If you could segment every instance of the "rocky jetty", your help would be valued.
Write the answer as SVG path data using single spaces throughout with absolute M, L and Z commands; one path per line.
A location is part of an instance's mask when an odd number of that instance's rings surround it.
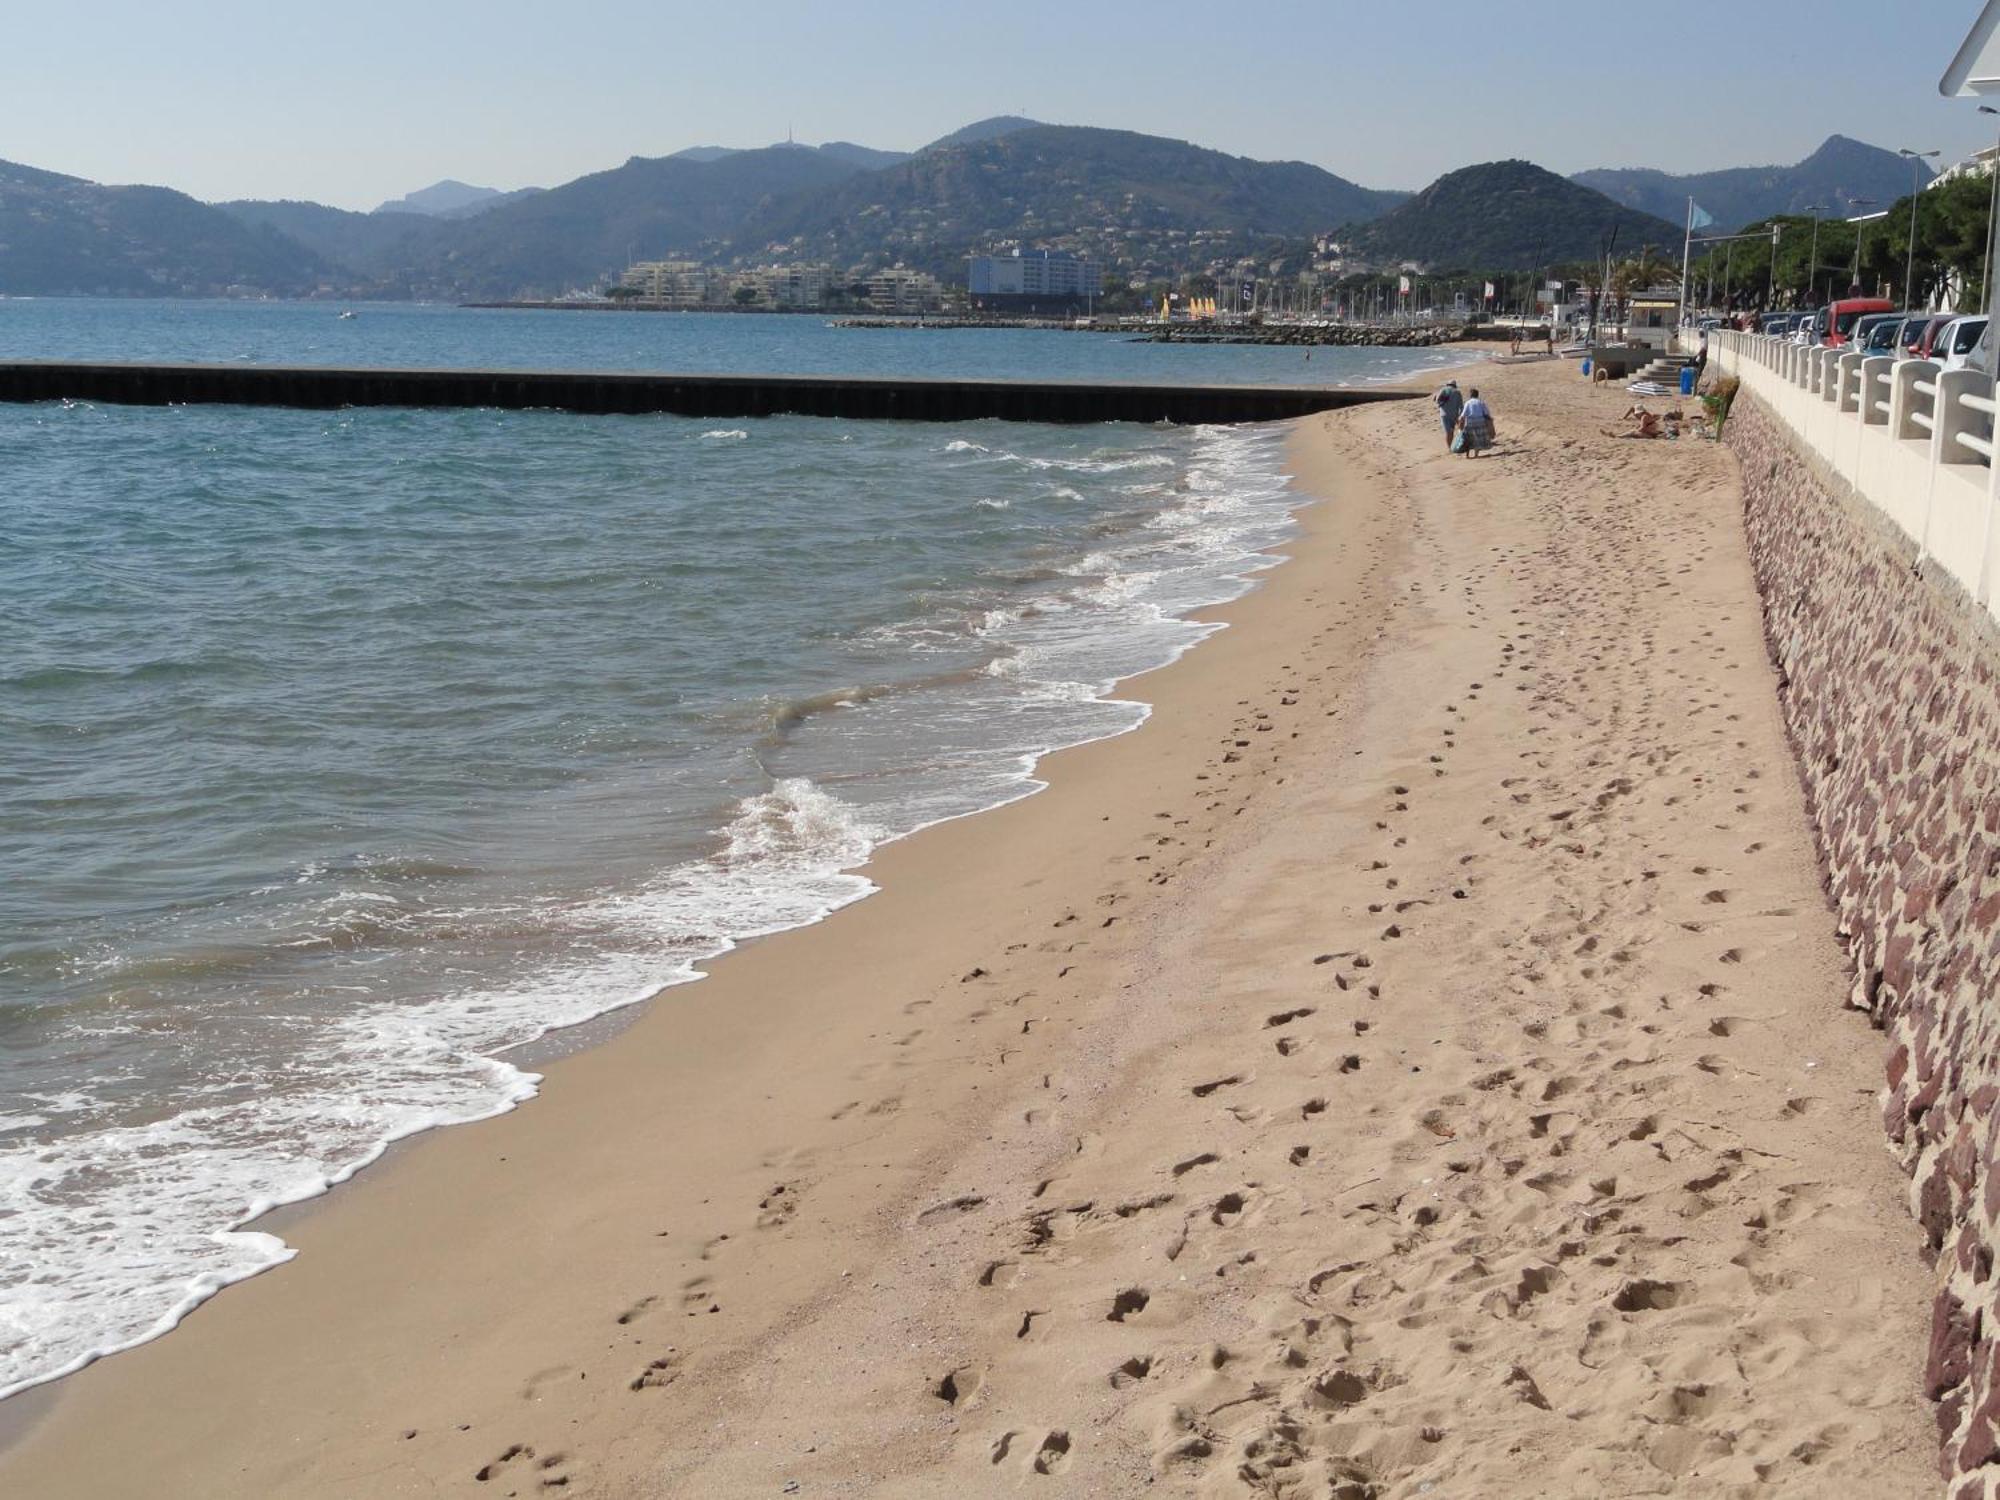
M 1165 325 L 1141 332 L 1145 341 L 1165 343 L 1248 344 L 1301 346 L 1324 345 L 1404 347 L 1433 347 L 1475 335 L 1456 325 L 1385 327 L 1336 324 L 1332 325 L 1252 325 L 1225 327 L 1190 325 Z

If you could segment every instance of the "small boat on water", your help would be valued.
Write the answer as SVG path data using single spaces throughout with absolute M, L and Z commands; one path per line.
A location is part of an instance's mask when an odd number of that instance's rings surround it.
M 352 310 L 344 310 L 337 315 L 339 320 L 348 320 L 355 319 L 358 315 Z

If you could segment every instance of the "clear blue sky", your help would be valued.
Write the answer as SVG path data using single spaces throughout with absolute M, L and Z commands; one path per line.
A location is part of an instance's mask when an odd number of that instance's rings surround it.
M 0 157 L 109 182 L 159 182 L 205 198 L 298 197 L 362 208 L 447 176 L 499 188 L 545 184 L 693 144 L 762 145 L 785 135 L 909 149 L 973 119 L 1000 113 L 1166 134 L 1246 156 L 1305 159 L 1370 186 L 1414 188 L 1468 161 L 1523 155 L 1561 173 L 1592 166 L 1649 165 L 1679 171 L 1796 160 L 1834 131 L 1888 147 L 1943 148 L 1948 160 L 1994 138 L 1970 103 L 1940 100 L 1935 84 L 1979 7 L 1976 0 L 1685 0 L 1655 7 L 1577 0 L 1396 5 L 1290 0 L 1244 5 L 1025 0 L 968 7 L 881 0 L 528 4 L 513 0 L 359 0 L 332 6 L 99 0 L 87 7 L 12 6 L 0 52 Z

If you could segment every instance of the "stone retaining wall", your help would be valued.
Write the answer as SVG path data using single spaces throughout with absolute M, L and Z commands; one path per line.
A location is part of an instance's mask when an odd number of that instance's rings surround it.
M 2000 1237 L 2000 861 L 2000 641 L 1954 583 L 1918 574 L 1905 537 L 1791 444 L 1783 426 L 1745 392 L 1728 418 L 1725 437 L 1742 462 L 1748 534 L 1786 721 L 1802 768 L 1840 932 L 1854 961 L 1851 1001 L 1887 1033 L 1884 1124 L 1911 1181 L 1910 1199 L 1936 1270 L 1937 1292 L 1925 1378 L 1941 1436 L 1940 1464 L 1951 1500 L 2000 1500 L 2000 1310 L 1996 1310 L 1995 1249 Z

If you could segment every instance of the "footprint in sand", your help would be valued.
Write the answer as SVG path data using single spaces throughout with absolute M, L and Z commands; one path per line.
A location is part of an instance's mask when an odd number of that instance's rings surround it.
M 1042 1475 L 1051 1475 L 1061 1472 L 1068 1464 L 1071 1447 L 1071 1441 L 1067 1431 L 1059 1429 L 1048 1432 L 1035 1453 L 1031 1466 L 1033 1472 Z
M 1151 1372 L 1154 1362 L 1154 1356 L 1149 1354 L 1130 1357 L 1115 1368 L 1108 1378 L 1113 1389 L 1124 1389 L 1146 1379 Z

